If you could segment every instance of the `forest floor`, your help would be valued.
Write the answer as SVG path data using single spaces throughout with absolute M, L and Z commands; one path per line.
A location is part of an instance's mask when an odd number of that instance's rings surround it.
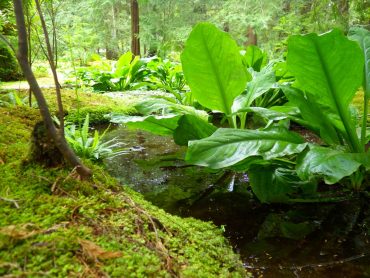
M 212 224 L 189 218 L 183 219 L 169 214 L 145 201 L 139 194 L 121 185 L 107 174 L 102 166 L 85 161 L 95 174 L 90 180 L 82 181 L 78 180 L 73 169 L 61 167 L 47 169 L 29 161 L 29 150 L 32 130 L 36 122 L 40 121 L 39 110 L 25 105 L 9 107 L 0 107 L 0 277 L 197 277 L 243 277 L 247 275 L 238 256 L 234 253 L 222 234 L 221 230 Z M 79 115 L 89 113 L 96 124 L 105 121 L 103 114 L 114 111 L 128 113 L 135 113 L 132 103 L 95 94 L 81 93 L 77 102 L 74 90 L 64 90 L 63 94 L 68 121 L 74 121 L 78 107 Z M 52 110 L 56 108 L 53 90 L 45 90 L 45 95 Z M 26 90 L 18 93 L 22 98 L 27 95 Z

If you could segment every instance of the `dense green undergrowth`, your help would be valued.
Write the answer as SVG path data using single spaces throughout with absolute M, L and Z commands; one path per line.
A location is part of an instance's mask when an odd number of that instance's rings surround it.
M 0 109 L 0 276 L 19 277 L 204 277 L 239 277 L 246 276 L 241 263 L 223 237 L 221 231 L 210 224 L 192 219 L 183 219 L 170 215 L 146 202 L 139 194 L 118 185 L 100 166 L 89 164 L 95 174 L 89 182 L 76 180 L 72 169 L 55 168 L 46 169 L 34 164 L 27 163 L 30 136 L 34 123 L 40 119 L 37 108 L 17 107 Z M 66 105 L 67 111 L 74 107 L 74 102 L 67 99 Z M 100 95 L 96 100 L 100 107 L 105 100 Z M 88 100 L 93 104 L 95 96 L 84 95 Z

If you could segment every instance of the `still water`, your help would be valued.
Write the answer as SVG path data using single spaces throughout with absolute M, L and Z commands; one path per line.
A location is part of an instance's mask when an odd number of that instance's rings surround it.
M 248 178 L 246 174 L 208 170 L 204 168 L 186 165 L 183 160 L 186 150 L 174 144 L 171 137 L 158 136 L 142 131 L 134 131 L 121 127 L 110 132 L 107 139 L 116 137 L 128 150 L 127 154 L 105 161 L 106 166 L 111 175 L 117 178 L 124 184 L 143 194 L 147 200 L 171 213 L 183 216 L 189 216 L 213 222 L 225 228 L 225 234 L 241 257 L 246 268 L 257 277 L 370 277 L 370 247 L 368 234 L 370 230 L 370 212 L 368 200 L 359 199 L 338 203 L 326 203 L 298 205 L 262 205 L 254 198 L 248 186 Z

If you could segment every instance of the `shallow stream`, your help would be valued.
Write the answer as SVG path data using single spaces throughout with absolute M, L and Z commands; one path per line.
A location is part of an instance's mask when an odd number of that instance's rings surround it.
M 120 127 L 110 132 L 107 139 L 115 137 L 126 145 L 128 153 L 105 162 L 108 171 L 123 183 L 143 194 L 147 200 L 171 213 L 183 216 L 190 216 L 200 219 L 210 221 L 225 228 L 225 233 L 236 251 L 240 254 L 246 268 L 256 276 L 273 277 L 370 277 L 370 247 L 367 236 L 370 225 L 370 212 L 367 200 L 346 201 L 334 204 L 330 203 L 291 205 L 263 205 L 256 201 L 248 187 L 248 175 L 228 172 L 213 172 L 204 168 L 186 165 L 183 160 L 186 150 L 174 144 L 171 137 L 163 137 L 140 131 L 133 131 Z

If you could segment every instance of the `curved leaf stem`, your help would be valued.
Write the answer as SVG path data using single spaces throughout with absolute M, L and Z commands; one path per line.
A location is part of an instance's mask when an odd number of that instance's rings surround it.
M 364 94 L 364 103 L 362 124 L 361 131 L 361 142 L 362 146 L 365 146 L 366 144 L 366 135 L 367 123 L 368 105 L 369 100 L 367 99 L 366 92 Z

